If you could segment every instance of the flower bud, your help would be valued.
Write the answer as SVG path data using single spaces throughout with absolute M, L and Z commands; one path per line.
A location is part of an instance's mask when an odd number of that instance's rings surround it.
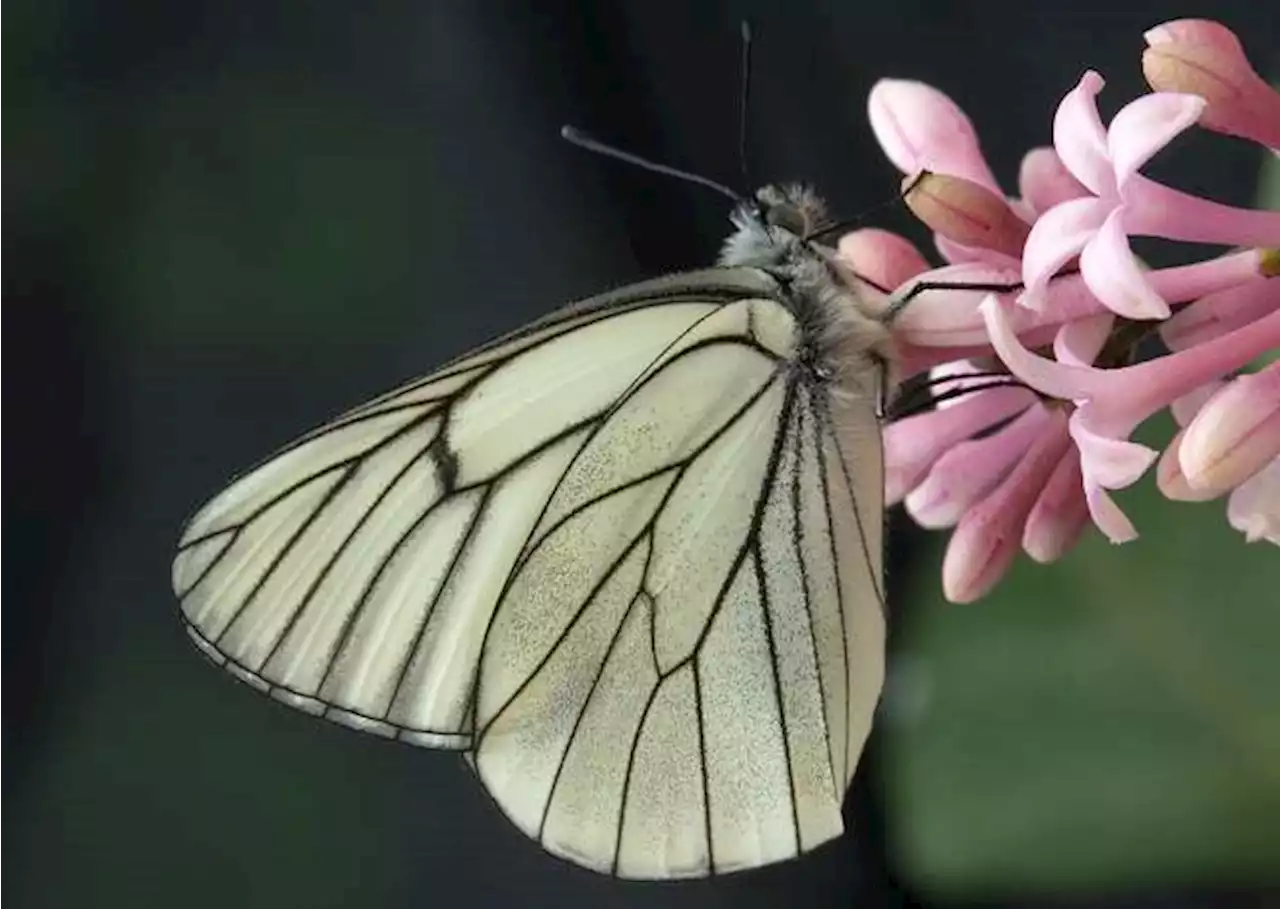
M 1142 58 L 1144 75 L 1154 91 L 1191 93 L 1204 97 L 1208 106 L 1199 120 L 1202 125 L 1216 131 L 1256 141 L 1274 148 L 1280 147 L 1280 95 L 1253 70 L 1236 35 L 1224 26 L 1208 20 L 1185 19 L 1166 23 L 1150 30 L 1144 36 L 1149 46 Z
M 935 231 L 966 246 L 993 249 L 1016 258 L 1020 256 L 1030 227 L 1013 212 L 1006 200 L 984 187 L 965 178 L 939 173 L 928 173 L 919 178 L 908 178 L 911 188 L 904 198 L 908 206 L 919 219 Z
M 1179 450 L 1179 464 L 1190 486 L 1207 494 L 1217 494 L 1237 486 L 1258 472 L 1280 453 L 1280 361 L 1254 374 L 1241 376 L 1230 382 L 1201 408 L 1184 432 Z

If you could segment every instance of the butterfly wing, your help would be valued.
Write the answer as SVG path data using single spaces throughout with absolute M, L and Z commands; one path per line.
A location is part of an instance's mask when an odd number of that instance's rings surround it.
M 416 744 L 465 750 L 483 783 L 510 819 L 551 851 L 592 868 L 635 878 L 700 875 L 784 859 L 840 833 L 840 804 L 881 687 L 883 623 L 878 600 L 878 532 L 858 527 L 855 488 L 829 399 L 793 369 L 800 330 L 761 271 L 719 269 L 635 286 L 539 322 L 351 412 L 304 437 L 238 479 L 196 514 L 183 534 L 172 574 L 190 634 L 208 655 L 241 679 L 301 710 Z

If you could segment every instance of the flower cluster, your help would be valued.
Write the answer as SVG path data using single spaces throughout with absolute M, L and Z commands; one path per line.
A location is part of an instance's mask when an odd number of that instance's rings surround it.
M 1157 485 L 1168 498 L 1192 502 L 1228 495 L 1227 520 L 1248 538 L 1280 545 L 1280 361 L 1249 371 L 1280 347 L 1280 212 L 1241 209 L 1193 196 L 1141 174 L 1149 158 L 1192 125 L 1254 141 L 1275 154 L 1280 145 L 1280 96 L 1252 70 L 1235 35 L 1218 23 L 1184 19 L 1149 30 L 1143 68 L 1153 92 L 1128 103 L 1104 126 L 1095 103 L 1104 79 L 1089 71 L 1059 104 L 1053 123 L 1053 146 L 1031 150 L 1022 161 L 1017 197 L 1006 198 L 983 156 L 972 123 L 946 95 L 918 82 L 882 80 L 869 95 L 870 124 L 887 156 L 908 178 L 907 205 L 931 230 L 945 266 L 933 269 L 907 240 L 884 231 L 862 230 L 842 237 L 839 254 L 860 274 L 896 292 L 882 302 L 897 312 L 893 324 L 908 375 L 931 370 L 930 385 L 949 399 L 933 409 L 897 420 L 886 429 L 887 493 L 925 527 L 954 527 L 942 569 L 945 596 L 961 603 L 982 597 L 1004 575 L 1020 549 L 1041 563 L 1061 558 L 1091 522 L 1115 543 L 1138 535 L 1110 493 L 1132 484 L 1156 462 Z M 1128 239 L 1136 235 L 1218 245 L 1235 251 L 1177 267 L 1147 269 L 1133 256 Z M 1162 454 L 1129 439 L 1140 423 L 1169 407 L 1181 429 Z M 1140 360 L 1148 351 L 1155 341 L 1162 354 Z

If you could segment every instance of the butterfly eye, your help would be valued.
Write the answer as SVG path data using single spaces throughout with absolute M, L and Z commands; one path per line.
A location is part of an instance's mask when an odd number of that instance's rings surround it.
M 803 236 L 806 232 L 808 224 L 802 213 L 793 206 L 787 205 L 779 205 L 771 208 L 766 212 L 765 221 L 771 226 L 778 227 L 798 236 Z

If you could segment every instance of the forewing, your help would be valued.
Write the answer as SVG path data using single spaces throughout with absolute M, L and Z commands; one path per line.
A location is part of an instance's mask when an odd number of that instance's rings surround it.
M 348 413 L 251 470 L 199 511 L 182 536 L 173 576 L 190 632 L 206 653 L 241 679 L 302 710 L 418 744 L 467 750 L 482 781 L 511 820 L 553 852 L 588 867 L 629 877 L 701 876 L 794 857 L 841 832 L 840 808 L 882 686 L 884 634 L 880 579 L 879 437 L 870 401 L 834 401 L 799 363 L 800 330 L 760 271 L 720 269 L 640 286 L 564 311 Z
M 367 730 L 432 746 L 466 748 L 472 741 L 471 699 L 479 647 L 506 578 L 561 476 L 611 411 L 651 372 L 692 344 L 714 337 L 717 324 L 739 326 L 743 319 L 713 319 L 769 287 L 766 278 L 749 270 L 716 270 L 647 282 L 568 309 L 357 408 L 303 437 L 237 479 L 193 516 L 182 535 L 171 574 L 191 636 L 211 658 L 243 680 L 298 708 Z M 739 327 L 721 332 L 739 339 Z

